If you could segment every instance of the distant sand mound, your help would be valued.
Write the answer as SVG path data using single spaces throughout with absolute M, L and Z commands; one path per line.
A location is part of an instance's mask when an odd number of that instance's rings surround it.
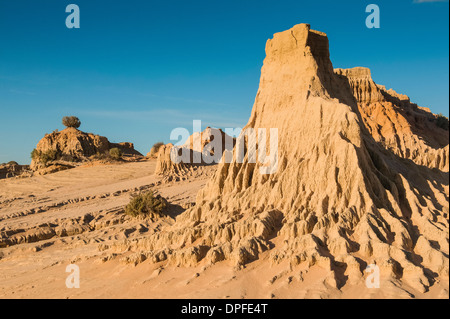
M 265 59 L 259 88 L 247 128 L 277 128 L 279 133 L 279 170 L 273 175 L 261 175 L 261 164 L 248 162 L 248 153 L 243 163 L 220 163 L 214 176 L 198 195 L 196 205 L 178 217 L 174 225 L 143 240 L 125 244 L 157 261 L 167 260 L 178 265 L 195 265 L 201 261 L 213 263 L 227 259 L 241 266 L 257 259 L 262 252 L 270 250 L 272 264 L 287 262 L 293 267 L 319 265 L 329 271 L 326 284 L 339 288 L 349 282 L 362 280 L 364 268 L 371 263 L 379 266 L 384 280 L 399 280 L 419 291 L 426 291 L 437 279 L 448 280 L 449 229 L 448 220 L 449 204 L 448 137 L 426 120 L 434 115 L 412 105 L 403 97 L 373 84 L 367 69 L 339 70 L 335 73 L 329 57 L 328 38 L 324 33 L 311 30 L 309 25 L 302 24 L 277 34 L 267 42 Z
M 164 143 L 162 142 L 158 142 L 154 144 L 151 149 L 147 154 L 146 157 L 149 158 L 157 158 L 159 151 L 162 146 L 164 146 Z
M 83 132 L 75 128 L 67 128 L 62 131 L 56 131 L 50 134 L 46 134 L 44 138 L 40 140 L 34 152 L 36 155 L 32 158 L 31 169 L 42 174 L 51 173 L 57 171 L 75 167 L 76 165 L 90 160 L 95 156 L 102 156 L 108 153 L 110 149 L 117 148 L 121 150 L 124 156 L 141 158 L 142 154 L 135 150 L 133 143 L 110 143 L 106 137 L 101 136 L 90 133 Z
M 168 181 L 183 179 L 187 177 L 205 173 L 205 167 L 216 164 L 213 160 L 216 154 L 219 160 L 223 153 L 227 148 L 227 139 L 231 146 L 227 149 L 232 150 L 236 140 L 229 136 L 220 129 L 216 129 L 209 127 L 202 132 L 196 132 L 181 146 L 175 146 L 171 144 L 164 145 L 159 149 L 155 174 L 161 176 Z M 182 159 L 178 162 L 173 160 L 174 154 L 182 155 L 182 151 L 187 153 L 187 160 Z
M 0 164 L 0 179 L 10 178 L 18 176 L 20 176 L 29 170 L 29 166 L 27 165 L 20 165 L 17 163 L 12 161 L 12 162 L 7 163 L 3 164 Z

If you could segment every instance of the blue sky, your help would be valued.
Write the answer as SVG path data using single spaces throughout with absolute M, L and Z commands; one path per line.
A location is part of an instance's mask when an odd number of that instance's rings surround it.
M 310 23 L 312 28 L 328 34 L 333 67 L 365 66 L 371 68 L 374 81 L 411 97 L 412 101 L 448 116 L 449 94 L 449 28 L 448 1 L 401 0 L 341 1 L 194 0 L 190 1 L 84 0 L 0 0 L 0 163 L 14 160 L 23 163 L 30 163 L 29 154 L 44 134 L 63 127 L 60 119 L 66 115 L 77 115 L 82 121 L 82 130 L 106 136 L 113 142 L 131 141 L 139 151 L 145 154 L 156 141 L 169 142 L 170 131 L 178 126 L 192 129 L 192 119 L 200 119 L 205 126 L 226 127 L 243 126 L 247 123 L 258 87 L 266 40 L 298 23 Z M 372 3 L 378 4 L 381 11 L 381 29 L 366 29 L 366 6 Z M 77 4 L 81 11 L 81 29 L 67 29 L 65 7 L 71 3 Z

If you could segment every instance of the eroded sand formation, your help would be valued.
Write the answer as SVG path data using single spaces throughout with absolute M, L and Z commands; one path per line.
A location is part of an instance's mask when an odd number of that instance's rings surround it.
M 311 30 L 308 24 L 300 24 L 287 31 L 276 34 L 267 43 L 259 90 L 247 128 L 279 128 L 279 168 L 277 174 L 261 175 L 259 171 L 260 164 L 221 163 L 213 177 L 197 197 L 196 206 L 179 216 L 175 224 L 144 239 L 116 244 L 116 250 L 126 248 L 136 252 L 135 259 L 161 261 L 189 267 L 200 262 L 213 264 L 227 259 L 239 267 L 258 259 L 261 253 L 270 249 L 271 264 L 288 262 L 291 267 L 320 265 L 329 271 L 325 282 L 338 289 L 347 283 L 360 281 L 367 264 L 379 265 L 385 280 L 398 280 L 423 293 L 438 280 L 448 280 L 448 193 L 448 132 L 428 128 L 433 125 L 423 120 L 425 111 L 411 105 L 406 99 L 384 89 L 373 82 L 367 69 L 334 70 L 329 55 L 327 35 Z M 414 115 L 427 124 L 418 129 L 418 125 L 409 121 Z M 412 115 L 403 115 L 409 107 Z M 425 131 L 430 140 L 424 138 Z
M 14 162 L 8 162 L 10 163 L 0 164 L 0 180 L 6 178 L 10 178 L 18 176 L 23 176 L 27 174 L 25 173 L 29 173 L 29 166 L 27 165 L 19 165 L 18 163 Z
M 162 177 L 164 181 L 177 181 L 202 175 L 212 175 L 215 170 L 215 166 L 222 156 L 223 152 L 227 150 L 231 151 L 235 144 L 235 140 L 220 129 L 216 129 L 208 127 L 202 132 L 197 132 L 190 136 L 184 144 L 180 146 L 175 146 L 171 143 L 161 146 L 158 152 L 157 159 L 157 164 L 155 174 Z M 187 156 L 187 161 L 182 158 L 182 152 L 186 152 Z M 181 156 L 178 162 L 173 160 L 174 156 Z
M 46 174 L 76 167 L 81 163 L 92 160 L 96 156 L 103 156 L 108 153 L 110 149 L 117 148 L 122 152 L 124 156 L 134 159 L 139 159 L 143 157 L 142 154 L 135 150 L 133 144 L 128 142 L 120 143 L 112 143 L 105 137 L 90 133 L 86 133 L 74 128 L 67 128 L 62 131 L 55 131 L 44 136 L 38 143 L 35 150 L 38 154 L 42 154 L 45 156 L 36 156 L 32 158 L 31 169 L 40 174 Z
M 274 174 L 262 176 L 259 163 L 249 163 L 247 152 L 243 163 L 234 162 L 209 166 L 189 167 L 188 163 L 175 164 L 170 161 L 171 144 L 161 147 L 158 160 L 82 167 L 45 176 L 0 180 L 0 297 L 65 297 L 207 298 L 394 298 L 429 297 L 448 298 L 449 211 L 448 132 L 438 127 L 431 112 L 410 102 L 409 98 L 374 83 L 367 68 L 334 69 L 329 56 L 327 35 L 302 24 L 275 35 L 267 44 L 259 89 L 247 128 L 278 128 L 278 171 Z M 132 218 L 124 215 L 123 209 L 132 195 L 149 189 L 163 196 L 171 203 L 166 217 L 157 220 Z M 65 266 L 75 262 L 82 270 L 82 289 L 72 290 L 65 289 Z M 381 267 L 381 289 L 367 289 L 365 267 L 371 263 Z M 96 149 L 85 150 L 83 139 L 79 143 L 71 143 L 68 149 L 87 155 L 96 153 Z M 55 134 L 42 149 L 49 149 L 61 144 Z M 210 139 L 206 138 L 197 151 L 203 152 Z M 107 143 L 95 139 L 93 144 L 98 149 Z M 195 148 L 189 140 L 184 146 L 194 152 Z
M 429 109 L 418 106 L 410 101 L 408 96 L 396 93 L 393 89 L 388 90 L 383 86 L 375 84 L 371 77 L 370 69 L 360 67 L 346 70 L 338 69 L 334 71 L 348 81 L 357 103 L 361 116 L 366 127 L 374 139 L 385 148 L 402 158 L 411 159 L 414 163 L 432 168 L 437 168 L 448 173 L 449 167 L 449 159 L 448 130 L 443 129 L 436 125 L 436 116 Z

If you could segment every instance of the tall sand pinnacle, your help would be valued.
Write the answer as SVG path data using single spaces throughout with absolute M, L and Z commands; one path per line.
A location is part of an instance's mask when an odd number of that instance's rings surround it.
M 376 120 L 366 107 L 388 108 L 389 115 L 397 115 L 396 106 L 401 106 L 401 98 L 376 85 L 365 72 L 334 70 L 329 56 L 328 39 L 324 33 L 311 30 L 309 25 L 301 24 L 277 34 L 267 42 L 265 59 L 259 88 L 247 128 L 277 128 L 279 133 L 278 172 L 271 175 L 262 175 L 259 170 L 260 164 L 248 163 L 248 153 L 244 162 L 221 163 L 213 177 L 197 197 L 196 206 L 179 216 L 173 226 L 146 239 L 123 243 L 135 251 L 157 261 L 167 260 L 173 264 L 189 266 L 200 262 L 215 263 L 227 259 L 240 267 L 258 258 L 262 252 L 270 250 L 270 259 L 273 264 L 287 262 L 291 267 L 319 265 L 328 270 L 327 284 L 339 288 L 349 282 L 361 280 L 364 268 L 371 263 L 379 266 L 385 280 L 399 280 L 420 291 L 425 291 L 438 278 L 448 278 L 448 193 L 448 138 L 438 138 L 430 158 L 421 153 L 428 146 L 419 144 L 416 152 L 413 141 L 420 130 L 408 123 L 412 134 L 407 141 L 406 133 L 396 132 L 396 136 L 406 137 L 400 141 L 391 132 L 375 130 Z M 364 85 L 356 86 L 358 77 L 364 76 Z M 393 137 L 390 143 L 382 142 Z M 384 115 L 377 118 L 386 120 Z M 397 98 L 389 101 L 389 96 Z

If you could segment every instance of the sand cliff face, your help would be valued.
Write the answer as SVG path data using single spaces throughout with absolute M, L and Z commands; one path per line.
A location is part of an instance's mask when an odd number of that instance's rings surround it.
M 383 147 L 389 150 L 399 157 L 411 160 L 416 164 L 449 172 L 449 161 L 448 130 L 443 129 L 436 125 L 436 116 L 428 109 L 420 107 L 410 101 L 408 96 L 396 93 L 393 89 L 388 90 L 383 86 L 375 84 L 371 77 L 370 69 L 360 67 L 346 70 L 340 69 L 335 70 L 336 74 L 347 80 L 355 98 L 365 126 L 374 139 Z
M 406 114 L 409 101 L 376 85 L 366 69 L 334 70 L 329 55 L 327 35 L 311 30 L 309 25 L 302 24 L 277 34 L 267 42 L 265 59 L 259 89 L 247 128 L 278 128 L 278 169 L 275 174 L 261 175 L 259 163 L 249 163 L 247 153 L 243 163 L 220 163 L 212 179 L 198 195 L 195 207 L 178 216 L 174 225 L 145 239 L 121 244 L 136 252 L 138 257 L 190 266 L 204 260 L 210 264 L 227 259 L 240 266 L 259 258 L 260 253 L 270 249 L 272 264 L 287 262 L 293 267 L 318 264 L 329 270 L 326 284 L 339 288 L 349 282 L 361 280 L 367 264 L 378 264 L 384 278 L 399 280 L 420 291 L 426 291 L 437 279 L 448 278 L 448 195 L 448 137 L 426 120 L 420 128 L 415 124 L 430 115 L 423 110 L 411 106 L 411 115 Z M 416 116 L 418 121 L 409 121 Z

